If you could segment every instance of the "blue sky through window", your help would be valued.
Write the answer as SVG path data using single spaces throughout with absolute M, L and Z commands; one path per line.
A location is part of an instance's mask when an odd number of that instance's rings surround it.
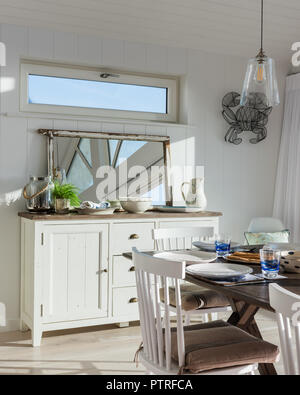
M 98 81 L 91 81 L 67 78 L 35 75 L 28 75 L 28 97 L 29 103 L 35 104 L 39 104 L 93 108 L 143 112 L 147 112 L 163 114 L 167 114 L 167 88 L 124 84 Z
M 122 143 L 121 148 L 119 153 L 118 158 L 116 165 L 117 166 L 118 166 L 126 160 L 141 148 L 146 144 L 148 143 L 144 141 L 131 141 L 123 140 Z

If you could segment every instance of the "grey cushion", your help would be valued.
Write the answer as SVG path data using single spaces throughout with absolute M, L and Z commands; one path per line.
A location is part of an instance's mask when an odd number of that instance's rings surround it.
M 277 360 L 279 353 L 278 347 L 272 344 L 257 338 L 240 329 L 229 324 L 223 321 L 216 321 L 209 323 L 189 326 L 184 328 L 184 332 L 186 352 L 184 371 L 195 373 L 211 370 L 257 363 L 273 363 Z M 177 335 L 176 328 L 172 328 L 171 338 L 172 342 L 172 358 L 178 362 Z
M 199 309 L 203 309 L 219 307 L 224 307 L 229 305 L 229 301 L 224 295 L 220 294 L 215 291 L 202 287 L 196 285 L 188 284 L 182 284 L 180 288 L 181 288 L 181 295 L 182 309 L 185 311 L 189 311 Z M 175 287 L 169 287 L 170 305 L 176 307 Z M 164 301 L 164 289 L 161 287 L 160 292 L 161 301 L 165 302 Z

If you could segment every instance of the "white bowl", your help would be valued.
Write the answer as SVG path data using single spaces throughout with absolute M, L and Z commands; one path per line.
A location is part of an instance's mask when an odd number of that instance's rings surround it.
M 120 203 L 123 209 L 131 213 L 143 213 L 148 210 L 152 207 L 152 199 L 150 198 L 120 198 Z

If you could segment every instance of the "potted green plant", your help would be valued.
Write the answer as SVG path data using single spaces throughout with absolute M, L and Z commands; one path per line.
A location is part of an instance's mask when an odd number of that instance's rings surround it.
M 74 186 L 75 185 L 69 183 L 67 184 L 61 184 L 57 181 L 55 181 L 54 184 L 53 196 L 55 200 L 55 211 L 58 213 L 64 213 L 68 212 L 71 206 L 75 207 L 79 206 L 81 202 L 78 196 L 78 188 Z

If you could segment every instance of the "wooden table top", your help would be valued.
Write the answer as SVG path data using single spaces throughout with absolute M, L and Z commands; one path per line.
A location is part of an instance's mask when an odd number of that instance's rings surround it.
M 270 305 L 269 292 L 269 284 L 272 282 L 265 282 L 254 284 L 223 286 L 219 284 L 210 282 L 204 279 L 187 274 L 185 280 L 196 285 L 203 286 L 207 288 L 212 289 L 227 296 L 228 298 L 244 302 L 272 312 L 274 311 Z M 288 290 L 299 295 L 300 295 L 300 274 L 283 273 L 283 276 L 287 277 L 286 279 L 272 280 L 273 283 L 276 283 Z M 261 273 L 259 266 L 246 265 L 253 268 L 255 273 Z
M 228 298 L 236 300 L 243 301 L 247 303 L 269 311 L 274 311 L 270 305 L 269 294 L 269 286 L 270 282 L 264 282 L 256 284 L 225 286 L 216 283 L 201 277 L 197 277 L 190 274 L 186 274 L 185 281 L 214 290 L 227 296 Z M 286 273 L 281 274 L 286 277 L 285 279 L 271 280 L 288 290 L 299 295 L 300 295 L 300 274 Z M 252 265 L 246 264 L 247 266 L 252 267 L 254 273 L 261 273 L 261 269 L 259 265 Z M 124 253 L 123 256 L 129 259 L 132 259 L 132 253 Z M 221 258 L 214 262 L 224 262 Z M 154 252 L 146 252 L 153 256 Z M 245 263 L 236 263 L 240 265 Z

